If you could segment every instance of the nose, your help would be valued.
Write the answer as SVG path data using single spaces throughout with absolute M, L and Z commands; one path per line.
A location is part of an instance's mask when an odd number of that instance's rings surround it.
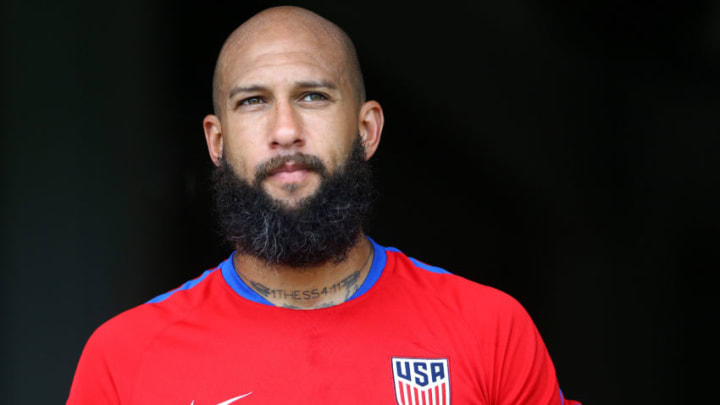
M 274 149 L 286 149 L 299 148 L 304 145 L 304 136 L 303 132 L 302 119 L 289 102 L 280 102 L 275 105 L 271 133 L 270 146 Z

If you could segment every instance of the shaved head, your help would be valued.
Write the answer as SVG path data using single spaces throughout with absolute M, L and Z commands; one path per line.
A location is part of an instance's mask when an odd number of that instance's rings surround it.
M 265 41 L 304 41 L 315 44 L 322 56 L 332 61 L 343 77 L 353 89 L 359 105 L 365 101 L 365 92 L 364 83 L 355 47 L 347 34 L 338 26 L 326 19 L 306 9 L 289 6 L 283 6 L 267 9 L 255 15 L 232 32 L 223 45 L 217 60 L 213 77 L 213 103 L 215 115 L 220 117 L 228 94 L 228 71 L 235 64 L 243 64 L 242 52 Z

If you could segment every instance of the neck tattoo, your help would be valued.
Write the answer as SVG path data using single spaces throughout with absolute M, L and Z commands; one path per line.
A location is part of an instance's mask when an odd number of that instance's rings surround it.
M 371 243 L 371 249 L 364 263 L 359 270 L 355 271 L 341 280 L 329 286 L 325 286 L 321 288 L 317 288 L 302 290 L 273 289 L 258 282 L 250 280 L 247 280 L 252 289 L 265 298 L 269 300 L 283 300 L 290 301 L 290 304 L 283 304 L 282 306 L 288 308 L 297 309 L 310 308 L 292 305 L 293 302 L 299 304 L 308 300 L 318 300 L 330 296 L 334 296 L 344 290 L 344 299 L 337 303 L 333 301 L 327 302 L 323 302 L 311 308 L 314 309 L 333 306 L 346 301 L 357 292 L 361 284 L 360 275 L 367 265 L 374 252 L 374 247 Z

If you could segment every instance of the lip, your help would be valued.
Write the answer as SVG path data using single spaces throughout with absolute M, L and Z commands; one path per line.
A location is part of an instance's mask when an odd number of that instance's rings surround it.
M 288 162 L 270 171 L 269 175 L 273 176 L 280 173 L 290 173 L 298 171 L 308 171 L 306 166 L 295 162 Z
M 294 183 L 302 181 L 310 172 L 305 165 L 294 162 L 288 162 L 268 172 L 270 177 L 284 183 Z

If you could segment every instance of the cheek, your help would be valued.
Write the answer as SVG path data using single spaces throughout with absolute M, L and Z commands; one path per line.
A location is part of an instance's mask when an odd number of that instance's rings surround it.
M 245 169 L 241 163 L 236 159 L 228 157 L 227 161 L 230 165 L 231 168 L 236 176 L 240 179 L 246 182 L 248 182 L 248 177 Z
M 339 120 L 335 119 L 324 121 L 317 126 L 323 129 L 317 133 L 323 135 L 315 137 L 314 141 L 315 145 L 313 154 L 317 154 L 327 166 L 328 170 L 333 170 L 344 163 L 348 156 L 352 148 L 352 144 L 357 136 L 357 128 L 352 120 Z
M 331 172 L 333 172 L 343 165 L 347 160 L 351 152 L 352 142 L 344 142 L 335 144 L 328 150 L 325 156 L 327 156 L 326 168 Z
M 246 181 L 251 183 L 254 175 L 254 170 L 252 165 L 248 164 L 248 159 L 244 156 L 237 150 L 233 150 L 233 148 L 226 148 L 224 152 L 225 159 L 231 166 L 236 175 L 240 178 Z
M 254 174 L 254 168 L 260 163 L 258 160 L 259 153 L 257 152 L 259 145 L 252 142 L 254 137 L 248 136 L 254 132 L 250 129 L 245 127 L 231 126 L 225 134 L 227 134 L 225 141 L 224 150 L 225 157 L 232 166 L 238 176 L 240 176 L 244 179 L 250 179 Z

